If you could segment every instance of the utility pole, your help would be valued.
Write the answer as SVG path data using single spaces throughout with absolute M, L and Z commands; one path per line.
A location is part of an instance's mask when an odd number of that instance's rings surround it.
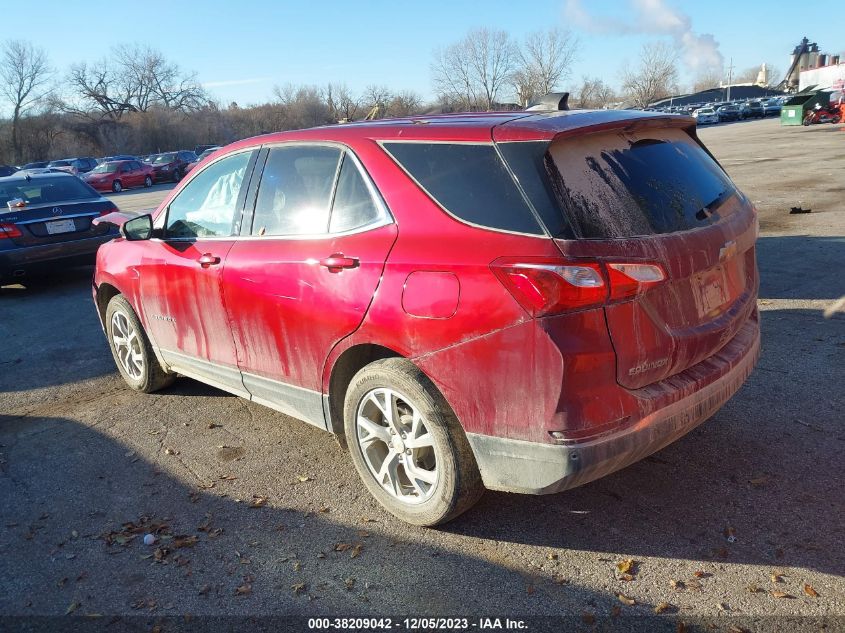
M 730 92 L 732 80 L 732 72 L 733 68 L 732 59 L 731 57 L 730 60 L 728 70 L 728 77 L 727 92 L 726 101 L 730 102 Z

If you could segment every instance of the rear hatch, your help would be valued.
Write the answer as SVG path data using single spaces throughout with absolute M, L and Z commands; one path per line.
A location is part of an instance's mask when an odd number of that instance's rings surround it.
M 12 244 L 24 247 L 43 245 L 94 237 L 108 234 L 110 229 L 108 225 L 92 226 L 92 219 L 115 210 L 115 205 L 95 192 L 87 185 L 75 177 L 59 175 L 53 176 L 44 175 L 29 179 L 17 178 L 0 181 L 0 224 L 16 227 L 17 231 L 8 231 Z M 9 208 L 8 202 L 21 201 L 22 205 Z
M 627 388 L 640 388 L 676 374 L 717 353 L 741 328 L 755 307 L 757 280 L 754 247 L 757 231 L 756 212 L 709 153 L 701 146 L 690 129 L 670 121 L 663 125 L 631 126 L 588 134 L 566 133 L 546 146 L 543 162 L 551 197 L 568 224 L 568 235 L 554 239 L 566 259 L 601 261 L 607 274 L 613 262 L 654 264 L 663 269 L 665 278 L 632 298 L 605 304 L 608 330 L 617 356 L 617 383 Z

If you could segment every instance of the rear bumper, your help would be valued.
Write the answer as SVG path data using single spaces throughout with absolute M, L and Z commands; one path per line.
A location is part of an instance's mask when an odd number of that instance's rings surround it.
M 666 446 L 692 430 L 711 416 L 738 391 L 755 366 L 760 350 L 760 335 L 759 320 L 750 318 L 733 340 L 714 356 L 661 384 L 653 385 L 631 392 L 642 397 L 644 410 L 649 410 L 650 401 L 660 404 L 639 419 L 626 424 L 625 428 L 597 437 L 562 445 L 523 441 L 473 433 L 466 434 L 475 455 L 485 486 L 489 489 L 530 494 L 549 494 L 575 487 L 605 476 L 644 458 Z
M 47 270 L 61 266 L 76 264 L 93 263 L 98 247 L 114 238 L 115 234 L 110 233 L 105 235 L 89 238 L 36 246 L 26 246 L 0 251 L 0 278 L 10 278 L 21 274 Z

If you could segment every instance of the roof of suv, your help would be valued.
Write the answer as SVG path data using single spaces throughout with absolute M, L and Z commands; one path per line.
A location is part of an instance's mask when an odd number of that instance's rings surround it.
M 297 140 L 335 140 L 339 142 L 367 140 L 379 141 L 398 140 L 473 142 L 490 142 L 495 135 L 497 141 L 550 140 L 561 133 L 573 130 L 599 129 L 649 121 L 664 121 L 671 125 L 694 126 L 695 120 L 687 115 L 627 110 L 573 110 L 554 112 L 498 112 L 466 113 L 386 119 L 358 122 L 267 134 L 238 142 L 234 146 L 253 146 L 260 143 L 270 143 Z

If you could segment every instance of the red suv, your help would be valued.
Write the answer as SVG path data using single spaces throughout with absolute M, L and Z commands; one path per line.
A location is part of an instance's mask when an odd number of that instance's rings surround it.
M 429 526 L 449 520 L 473 505 L 485 488 L 533 494 L 560 492 L 619 470 L 678 439 L 713 414 L 738 390 L 754 366 L 759 350 L 755 249 L 756 211 L 697 138 L 693 118 L 641 112 L 584 112 L 467 114 L 371 122 L 273 134 L 234 143 L 189 175 L 152 215 L 103 217 L 121 227 L 121 237 L 99 248 L 93 295 L 119 371 L 133 389 L 151 393 L 183 374 L 306 421 L 341 437 L 367 488 L 386 509 L 408 522 Z

